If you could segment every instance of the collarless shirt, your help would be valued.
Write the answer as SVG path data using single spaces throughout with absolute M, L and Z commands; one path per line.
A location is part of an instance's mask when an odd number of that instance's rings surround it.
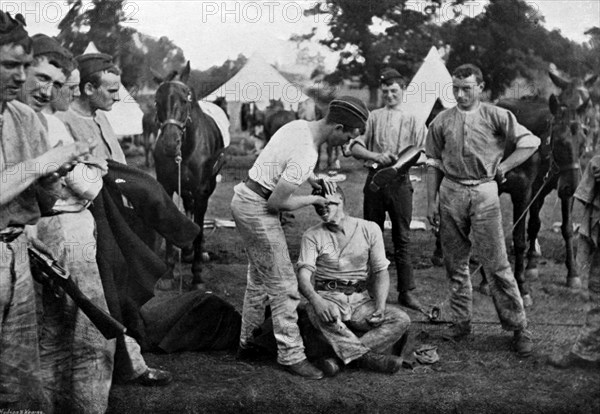
M 0 115 L 0 171 L 8 170 L 13 166 L 19 163 L 36 158 L 49 150 L 47 135 L 36 113 L 26 105 L 16 101 L 11 101 L 5 104 L 4 110 Z M 37 202 L 35 186 L 33 184 L 10 202 L 0 207 L 0 231 L 10 226 L 21 226 L 35 223 L 40 216 L 40 210 Z M 5 184 L 0 182 L 0 192 Z M 35 168 L 43 168 L 46 166 L 36 165 Z M 24 169 L 23 173 L 28 173 Z
M 480 103 L 479 107 L 469 112 L 463 111 L 456 107 L 444 111 L 437 116 L 430 126 L 426 142 L 426 154 L 429 159 L 429 164 L 441 170 L 448 179 L 467 185 L 474 185 L 479 183 L 493 180 L 496 174 L 497 167 L 503 157 L 506 146 L 510 144 L 518 148 L 537 148 L 540 144 L 540 139 L 534 135 L 526 128 L 519 124 L 515 116 L 509 110 L 485 103 Z
M 425 125 L 418 125 L 415 117 L 399 108 L 392 108 L 384 107 L 370 112 L 366 125 L 365 134 L 356 138 L 356 141 L 364 146 L 370 151 L 380 153 L 389 152 L 396 155 L 410 145 L 414 145 L 418 147 L 424 144 L 427 131 Z M 374 164 L 372 161 L 366 161 L 365 166 L 370 167 Z
M 281 178 L 293 184 L 300 185 L 308 180 L 314 169 L 318 158 L 318 154 L 308 122 L 304 120 L 297 120 L 289 123 L 280 128 L 261 152 L 248 173 L 249 178 L 257 182 L 272 192 Z
M 334 232 L 328 229 L 325 223 L 318 224 L 308 229 L 302 236 L 300 255 L 298 261 L 298 269 L 306 268 L 313 272 L 316 280 L 339 280 L 347 282 L 356 282 L 366 280 L 370 274 L 387 269 L 390 262 L 386 257 L 383 237 L 379 226 L 373 222 L 353 217 L 345 216 L 343 224 L 344 232 Z
M 55 114 L 65 125 L 75 140 L 76 141 L 82 141 L 96 146 L 92 151 L 92 155 L 105 159 L 110 159 L 121 163 L 126 164 L 126 159 L 124 153 L 112 128 L 105 114 L 97 110 L 94 116 L 84 116 L 70 108 L 64 112 L 58 112 Z

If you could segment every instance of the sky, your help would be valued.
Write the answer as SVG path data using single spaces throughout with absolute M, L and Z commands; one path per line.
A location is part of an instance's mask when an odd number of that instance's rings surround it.
M 127 24 L 141 32 L 156 37 L 167 36 L 183 49 L 193 68 L 202 70 L 214 65 L 220 65 L 228 58 L 234 59 L 241 53 L 248 57 L 256 52 L 272 64 L 284 65 L 293 62 L 296 54 L 295 45 L 287 41 L 291 34 L 307 34 L 313 27 L 317 28 L 317 38 L 327 37 L 327 15 L 304 17 L 302 11 L 315 5 L 317 0 L 240 1 L 224 0 L 129 0 L 125 3 L 124 11 L 129 20 Z M 564 36 L 578 42 L 583 42 L 589 39 L 582 33 L 587 29 L 594 26 L 600 27 L 600 0 L 527 0 L 528 4 L 545 16 L 545 27 L 550 30 L 559 29 Z M 0 0 L 0 8 L 5 11 L 24 13 L 30 34 L 42 32 L 51 35 L 58 34 L 57 24 L 68 10 L 66 0 L 25 1 L 21 0 Z M 442 10 L 442 18 L 460 18 L 479 13 L 484 9 L 485 0 L 468 2 L 459 9 L 446 7 Z M 329 53 L 328 49 L 315 43 L 308 45 L 313 53 L 319 51 L 326 56 L 325 67 L 333 70 L 337 61 L 336 55 Z M 419 0 L 413 0 L 409 6 L 421 11 L 426 3 Z

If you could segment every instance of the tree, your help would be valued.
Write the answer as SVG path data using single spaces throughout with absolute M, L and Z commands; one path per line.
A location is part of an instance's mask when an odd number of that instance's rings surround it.
M 586 52 L 585 65 L 591 74 L 600 74 L 600 27 L 592 27 L 583 33 L 591 37 L 587 46 L 585 44 L 584 47 Z M 589 88 L 592 99 L 595 104 L 600 102 L 600 79 L 593 86 Z
M 127 19 L 123 10 L 124 0 L 93 0 L 91 6 L 84 7 L 81 0 L 68 0 L 71 9 L 59 24 L 60 33 L 57 37 L 61 43 L 76 55 L 82 54 L 90 41 L 94 42 L 99 51 L 111 54 L 122 71 L 121 79 L 124 86 L 128 88 L 137 84 L 142 71 L 140 63 L 144 57 L 144 53 L 136 44 L 133 37 L 137 30 L 122 26 Z
M 59 24 L 59 41 L 76 55 L 82 54 L 90 41 L 94 42 L 99 51 L 112 55 L 122 71 L 121 80 L 124 86 L 130 90 L 135 86 L 139 87 L 152 82 L 151 68 L 163 74 L 181 68 L 186 61 L 182 50 L 166 37 L 156 39 L 138 32 L 134 29 L 123 25 L 128 20 L 123 8 L 124 0 L 93 0 L 91 5 L 83 6 L 82 0 L 68 0 L 71 9 Z
M 341 52 L 336 72 L 330 76 L 334 78 L 357 79 L 370 89 L 370 104 L 375 106 L 379 84 L 379 74 L 384 67 L 391 66 L 399 70 L 408 78 L 412 76 L 427 53 L 432 44 L 438 44 L 437 27 L 432 24 L 435 13 L 444 0 L 430 0 L 427 10 L 418 10 L 407 4 L 407 0 L 381 0 L 375 1 L 353 0 L 325 0 L 324 5 L 318 4 L 313 9 L 305 10 L 305 15 L 328 13 L 332 16 L 329 21 L 331 37 L 321 42 L 333 50 Z M 372 29 L 374 19 L 388 25 L 384 31 L 378 33 Z
M 551 62 L 564 71 L 574 76 L 582 76 L 585 69 L 582 63 L 586 54 L 581 46 L 563 37 L 559 31 L 549 31 L 540 24 L 545 18 L 527 2 L 520 0 L 491 0 L 484 12 L 474 17 L 466 18 L 459 23 L 453 22 L 446 23 L 442 29 L 443 34 L 451 46 L 451 52 L 447 64 L 451 69 L 465 63 L 472 63 L 480 67 L 484 74 L 484 79 L 493 99 L 497 98 L 509 86 L 516 77 L 521 76 L 532 81 L 542 72 L 546 72 Z
M 194 90 L 199 99 L 208 95 L 223 84 L 237 73 L 246 63 L 247 59 L 243 54 L 239 54 L 235 60 L 227 59 L 221 66 L 214 66 L 204 71 L 192 70 L 188 83 Z

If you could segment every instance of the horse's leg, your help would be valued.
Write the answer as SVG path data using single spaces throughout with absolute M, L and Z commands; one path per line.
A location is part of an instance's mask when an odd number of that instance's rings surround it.
M 551 185 L 548 190 L 540 193 L 537 199 L 532 204 L 529 210 L 529 217 L 527 231 L 529 246 L 527 254 L 527 265 L 525 271 L 526 280 L 537 280 L 539 276 L 538 265 L 538 260 L 539 256 L 536 250 L 536 242 L 539 231 L 541 227 L 540 212 L 546 196 L 552 189 Z
M 154 139 L 153 133 L 151 132 L 149 133 L 144 133 L 143 136 L 143 143 L 145 154 L 145 164 L 147 168 L 151 167 L 152 157 L 151 158 L 152 150 L 152 146 Z
M 328 144 L 326 144 L 327 158 L 327 170 L 333 169 L 332 168 L 334 161 L 334 147 Z
M 580 289 L 582 284 L 575 264 L 573 246 L 573 233 L 572 214 L 573 197 L 561 199 L 561 205 L 562 221 L 561 230 L 563 238 L 565 242 L 566 252 L 567 282 L 567 287 L 575 289 Z
M 174 277 L 174 273 L 176 262 L 175 252 L 172 243 L 165 239 L 165 262 L 169 268 L 169 272 L 160 279 L 158 281 L 156 285 L 158 289 L 163 290 L 172 290 L 175 288 Z M 161 184 L 171 199 L 173 198 L 174 191 L 170 191 L 166 189 L 162 183 Z
M 484 295 L 489 296 L 491 296 L 491 293 L 488 280 L 485 271 L 483 267 L 481 267 L 480 271 L 482 278 L 482 279 L 479 286 L 479 292 Z
M 529 307 L 533 304 L 528 284 L 525 275 L 525 268 L 526 237 L 526 221 L 524 217 L 517 223 L 512 232 L 515 260 L 514 275 L 525 307 Z M 531 185 L 526 188 L 511 195 L 513 206 L 513 220 L 517 220 L 524 214 L 525 210 L 531 199 Z
M 333 151 L 334 156 L 334 160 L 333 165 L 334 163 L 334 168 L 338 170 L 341 168 L 340 159 L 341 151 L 341 147 L 337 146 L 335 147 L 334 148 L 334 153 Z
M 194 242 L 194 256 L 192 264 L 192 288 L 198 290 L 205 290 L 206 287 L 201 275 L 203 266 L 203 232 L 204 218 L 207 208 L 209 198 L 216 185 L 216 181 L 214 177 L 210 178 L 209 189 L 201 189 L 195 194 L 194 213 L 194 222 L 200 227 L 200 231 Z
M 319 145 L 318 150 L 318 156 L 316 164 L 314 171 L 319 171 L 320 167 L 321 159 L 321 154 L 322 148 L 324 144 L 323 143 Z
M 434 266 L 443 266 L 443 261 L 444 257 L 443 256 L 439 231 L 434 231 L 435 243 L 435 249 L 431 258 L 431 261 Z
M 148 169 L 150 166 L 150 160 L 149 141 L 150 139 L 148 135 L 149 134 L 143 133 L 143 140 L 142 144 L 144 148 L 145 156 L 145 165 Z

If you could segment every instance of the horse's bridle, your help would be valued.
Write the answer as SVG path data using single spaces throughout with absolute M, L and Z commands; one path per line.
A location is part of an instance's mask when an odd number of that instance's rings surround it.
M 580 170 L 580 164 L 578 160 L 566 165 L 559 166 L 554 157 L 555 145 L 554 139 L 553 135 L 556 116 L 553 115 L 550 120 L 550 166 L 548 172 L 549 175 L 561 174 L 565 172 L 576 170 Z M 561 103 L 559 107 L 562 110 L 568 110 L 567 106 Z M 569 120 L 570 123 L 575 122 Z
M 157 120 L 160 124 L 159 130 L 161 131 L 167 125 L 174 125 L 182 132 L 182 137 L 191 121 L 191 109 L 192 95 L 191 91 L 187 85 L 182 82 L 176 81 L 164 82 L 167 83 L 173 83 L 181 85 L 185 87 L 187 92 L 187 99 L 185 105 L 186 110 L 185 121 L 181 121 L 175 118 L 168 118 L 164 121 L 161 122 L 158 118 L 158 110 L 157 113 Z

